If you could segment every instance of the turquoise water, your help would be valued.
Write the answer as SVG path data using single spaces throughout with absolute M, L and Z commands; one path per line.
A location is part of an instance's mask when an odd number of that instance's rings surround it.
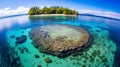
M 101 17 L 88 16 L 84 15 L 79 15 L 78 17 L 62 16 L 58 16 L 42 17 L 36 16 L 38 17 L 29 17 L 26 15 L 22 15 L 24 16 L 19 16 L 4 18 L 0 19 L 0 60 L 0 67 L 40 67 L 114 67 L 112 66 L 118 67 L 120 64 L 120 52 L 119 54 L 120 46 L 120 34 L 120 21 L 110 19 L 106 19 Z M 76 56 L 69 56 L 65 58 L 59 58 L 55 56 L 54 56 L 39 52 L 39 50 L 35 48 L 32 44 L 32 40 L 29 37 L 29 33 L 33 27 L 34 28 L 40 26 L 48 25 L 52 25 L 53 24 L 63 24 L 72 25 L 84 28 L 85 29 L 94 36 L 94 40 L 90 47 L 82 51 L 82 53 Z M 16 44 L 16 37 L 23 36 L 21 35 L 25 35 L 27 36 L 27 40 L 24 43 L 20 44 Z M 47 63 L 45 62 L 45 58 L 49 58 L 48 57 L 52 60 L 52 63 Z M 35 55 L 37 55 L 40 57 L 35 57 Z M 13 37 L 10 36 L 15 36 Z

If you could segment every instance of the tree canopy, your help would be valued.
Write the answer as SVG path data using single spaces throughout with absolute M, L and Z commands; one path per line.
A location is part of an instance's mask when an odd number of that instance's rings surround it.
M 76 10 L 72 10 L 68 8 L 59 7 L 57 6 L 49 7 L 45 7 L 41 9 L 39 7 L 35 6 L 36 7 L 31 7 L 29 11 L 28 10 L 28 15 L 34 15 L 47 14 L 59 14 L 72 15 L 78 15 L 78 12 Z

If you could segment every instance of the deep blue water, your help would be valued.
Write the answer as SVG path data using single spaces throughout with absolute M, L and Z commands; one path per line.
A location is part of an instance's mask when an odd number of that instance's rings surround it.
M 106 52 L 110 50 L 112 50 L 109 52 L 113 55 L 110 55 L 110 58 L 107 58 L 108 61 L 112 56 L 113 61 L 112 59 L 113 62 L 107 62 L 109 61 L 103 62 L 97 62 L 95 60 L 92 62 L 96 62 L 96 63 L 95 65 L 90 64 L 90 66 L 92 66 L 96 67 L 97 63 L 100 64 L 98 63 L 104 63 L 102 64 L 106 67 L 112 67 L 114 66 L 119 67 L 120 63 L 120 21 L 112 19 L 110 19 L 99 17 L 92 16 L 80 15 L 78 17 L 68 16 L 58 16 L 40 17 L 30 17 L 26 15 L 22 15 L 24 16 L 19 16 L 3 18 L 0 19 L 0 55 L 0 67 L 19 67 L 21 65 L 25 67 L 27 67 L 24 64 L 20 63 L 18 64 L 15 57 L 10 54 L 10 50 L 11 51 L 15 49 L 15 46 L 13 49 L 11 45 L 13 41 L 12 40 L 10 41 L 9 35 L 12 35 L 11 32 L 17 36 L 18 35 L 22 35 L 18 33 L 20 30 L 24 30 L 25 33 L 27 29 L 36 27 L 41 26 L 52 24 L 66 24 L 70 25 L 79 26 L 87 30 L 93 35 L 95 40 L 93 44 L 93 46 L 97 46 L 98 47 L 98 44 L 102 45 L 104 43 L 109 45 L 105 45 L 107 46 L 116 46 L 114 47 L 104 47 L 106 48 Z M 101 54 L 105 54 L 104 52 L 102 53 L 104 46 L 102 46 L 99 48 L 95 48 L 99 50 L 100 49 Z M 93 51 L 95 49 L 91 47 L 91 48 L 88 49 Z M 24 62 L 23 61 L 20 56 L 20 59 L 19 57 L 20 62 Z M 109 53 L 108 52 L 108 56 L 107 53 L 105 57 L 109 57 Z M 98 65 L 98 67 L 102 67 L 99 65 Z M 66 61 L 62 61 L 60 62 L 64 62 Z M 80 66 L 76 66 L 74 67 L 78 67 Z M 45 67 L 44 64 L 43 67 Z M 49 64 L 48 67 L 50 67 Z M 86 65 L 88 64 L 87 62 Z M 76 56 L 75 58 L 77 58 Z M 30 64 L 29 62 L 28 64 Z M 14 51 L 13 52 L 14 54 Z M 105 63 L 107 64 L 104 64 Z M 111 64 L 113 65 L 110 65 Z

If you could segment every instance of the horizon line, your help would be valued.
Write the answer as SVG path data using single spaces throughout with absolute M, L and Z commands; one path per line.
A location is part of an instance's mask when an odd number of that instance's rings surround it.
M 83 14 L 79 14 L 77 15 L 87 16 L 100 17 L 100 18 L 109 19 L 120 21 L 120 19 L 116 18 L 115 18 L 104 16 L 97 15 L 84 13 Z M 0 19 L 4 19 L 12 17 L 20 16 L 29 15 L 26 13 L 22 14 L 9 15 L 0 17 Z

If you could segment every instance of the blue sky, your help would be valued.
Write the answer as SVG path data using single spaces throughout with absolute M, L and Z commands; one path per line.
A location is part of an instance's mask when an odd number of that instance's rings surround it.
M 111 17 L 120 18 L 120 0 L 0 0 L 0 16 L 3 16 L 16 14 L 27 13 L 30 7 L 35 6 L 43 7 L 44 6 L 61 6 L 66 7 L 77 10 L 79 13 L 91 13 L 97 15 L 102 15 Z
M 58 6 L 56 5 L 60 6 L 63 6 L 75 9 L 77 10 L 82 9 L 87 9 L 102 10 L 109 11 L 120 12 L 120 0 L 0 0 L 0 8 L 12 7 L 10 8 L 14 9 L 20 6 L 28 7 L 35 6 Z

